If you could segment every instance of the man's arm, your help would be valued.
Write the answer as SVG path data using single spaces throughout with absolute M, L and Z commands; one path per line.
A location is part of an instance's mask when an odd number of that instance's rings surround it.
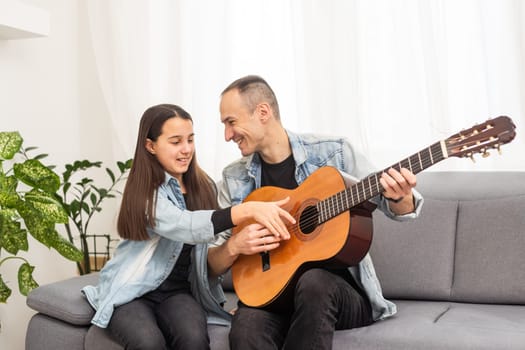
M 287 239 L 280 236 L 273 235 L 270 231 L 260 224 L 250 224 L 237 233 L 233 235 L 221 245 L 216 247 L 210 247 L 208 251 L 208 267 L 210 275 L 215 276 L 225 273 L 233 264 L 240 254 L 250 255 L 272 250 L 279 246 L 281 239 Z
M 391 211 L 397 215 L 402 215 L 406 214 L 411 213 L 415 210 L 414 202 L 414 198 L 412 192 L 408 195 L 403 197 L 401 201 L 396 203 L 397 202 L 389 201 L 389 206 Z

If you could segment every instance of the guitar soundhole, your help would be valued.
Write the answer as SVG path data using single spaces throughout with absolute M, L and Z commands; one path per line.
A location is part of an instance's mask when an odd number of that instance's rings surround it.
M 316 229 L 318 221 L 318 212 L 316 207 L 314 206 L 307 206 L 303 211 L 300 216 L 299 222 L 299 226 L 302 233 L 306 234 L 310 234 L 311 233 Z

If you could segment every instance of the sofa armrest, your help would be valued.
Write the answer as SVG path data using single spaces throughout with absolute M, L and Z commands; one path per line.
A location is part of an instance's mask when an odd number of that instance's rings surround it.
M 94 310 L 80 291 L 85 285 L 95 285 L 98 280 L 98 273 L 91 274 L 74 277 L 68 279 L 45 285 L 40 286 L 30 292 L 26 300 L 27 305 L 31 308 L 41 313 L 66 322 L 71 324 L 80 326 L 89 325 L 94 315 Z

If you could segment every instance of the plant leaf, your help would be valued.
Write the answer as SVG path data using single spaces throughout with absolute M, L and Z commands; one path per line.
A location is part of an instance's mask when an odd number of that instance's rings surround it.
M 30 204 L 24 203 L 24 205 L 17 208 L 18 211 L 23 218 L 26 227 L 30 234 L 41 243 L 48 247 L 52 247 L 51 246 L 56 234 L 54 229 L 55 223 L 42 216 L 40 212 L 35 209 Z
M 28 251 L 27 231 L 21 228 L 21 225 L 16 216 L 15 210 L 11 209 L 0 209 L 0 248 L 3 248 L 11 254 L 16 255 L 19 250 Z
M 0 159 L 12 159 L 14 156 L 20 149 L 23 142 L 23 139 L 18 131 L 13 132 L 0 132 Z
M 60 180 L 59 176 L 47 167 L 42 164 L 38 159 L 30 159 L 21 164 L 14 164 L 13 168 L 16 178 L 28 185 L 32 187 L 38 188 L 50 193 L 56 193 L 60 186 Z
M 38 283 L 33 279 L 32 273 L 34 269 L 34 266 L 32 266 L 27 263 L 23 263 L 20 267 L 18 271 L 18 280 L 20 293 L 26 297 L 32 289 L 38 287 Z
M 12 292 L 10 288 L 5 284 L 2 278 L 2 276 L 0 273 L 0 303 L 6 303 L 8 299 Z
M 40 222 L 41 223 L 36 223 L 32 222 L 34 223 L 29 223 L 28 228 L 29 233 L 36 239 L 47 247 L 50 248 L 54 239 L 54 225 L 51 225 Z M 26 226 L 28 223 L 26 219 Z
M 39 160 L 47 157 L 49 155 L 47 154 L 40 154 L 34 157 L 33 158 L 33 159 L 37 159 Z
M 100 196 L 101 197 L 103 198 L 107 196 L 108 192 L 108 190 L 104 188 L 96 188 L 96 189 Z
M 6 176 L 2 173 L 0 173 L 0 206 L 3 207 L 14 208 L 21 200 L 16 190 L 18 184 L 18 180 L 13 176 Z
M 93 182 L 95 180 L 88 178 L 82 178 L 80 182 L 76 183 L 79 185 L 85 186 L 86 185 Z
M 131 169 L 133 159 L 129 159 L 125 162 L 121 162 L 119 161 L 118 160 L 117 165 L 121 173 L 122 174 L 126 172 L 127 170 Z
M 106 171 L 110 178 L 111 178 L 113 184 L 114 183 L 115 183 L 116 178 L 115 177 L 114 173 L 110 170 L 112 169 L 106 168 Z
M 73 213 L 78 213 L 80 209 L 80 203 L 79 201 L 75 199 L 76 200 L 71 201 L 70 206 L 70 213 L 75 214 Z
M 82 205 L 82 209 L 85 213 L 89 215 L 91 211 L 90 207 L 89 206 L 86 202 L 83 202 Z
M 51 194 L 35 189 L 25 194 L 25 199 L 27 204 L 29 204 L 37 211 L 47 220 L 54 223 L 61 223 L 65 224 L 69 221 L 67 213 L 60 202 L 53 196 Z
M 58 251 L 61 255 L 69 260 L 74 261 L 79 261 L 83 260 L 83 253 L 77 247 L 61 236 L 57 233 L 55 237 L 57 237 L 53 243 L 53 248 Z
M 95 167 L 100 167 L 102 163 L 103 162 L 97 161 L 99 162 L 91 162 L 87 160 L 78 161 L 78 160 L 71 164 L 66 164 L 65 166 L 66 170 L 62 175 L 64 182 L 68 182 L 69 180 L 73 175 L 75 173 L 79 171 L 84 171 L 90 168 Z

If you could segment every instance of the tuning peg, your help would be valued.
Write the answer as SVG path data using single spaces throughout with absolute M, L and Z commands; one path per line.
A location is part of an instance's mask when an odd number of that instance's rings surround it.
M 476 161 L 473 155 L 473 153 L 471 153 L 467 156 L 469 156 L 473 163 L 477 162 Z
M 487 151 L 485 151 L 482 153 L 482 157 L 485 158 L 489 157 L 490 155 L 491 154 Z
M 498 145 L 497 143 L 496 148 L 497 150 L 499 155 L 503 154 L 502 153 L 499 143 Z

